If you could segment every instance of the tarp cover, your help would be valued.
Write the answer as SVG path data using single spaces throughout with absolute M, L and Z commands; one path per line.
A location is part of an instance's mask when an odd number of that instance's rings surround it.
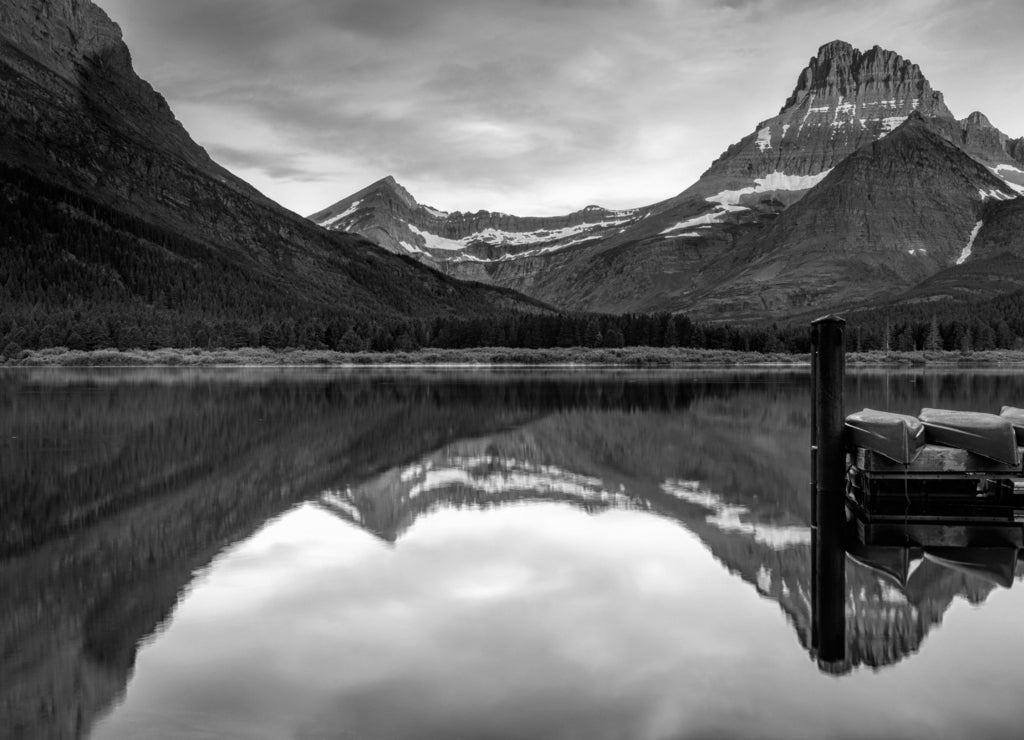
M 1009 420 L 993 414 L 984 413 L 924 408 L 918 417 L 924 423 L 927 443 L 959 448 L 1006 464 L 1019 464 L 1016 437 L 1013 426 Z
M 1024 409 L 1008 406 L 1003 406 L 1000 415 L 1001 417 L 1009 420 L 1013 425 L 1017 440 L 1017 445 L 1024 445 Z
M 871 450 L 899 463 L 907 464 L 913 461 L 925 443 L 925 428 L 920 420 L 912 416 L 881 411 L 866 408 L 846 417 L 845 424 L 850 440 L 855 446 Z

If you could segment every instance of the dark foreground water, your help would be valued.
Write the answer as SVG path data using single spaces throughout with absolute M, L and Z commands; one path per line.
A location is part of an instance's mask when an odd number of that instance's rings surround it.
M 0 387 L 0 737 L 71 738 L 663 739 L 729 737 L 809 738 L 826 737 L 940 738 L 1019 736 L 1024 718 L 1024 586 L 1007 589 L 925 558 L 900 584 L 850 561 L 846 567 L 846 659 L 820 665 L 811 643 L 811 568 L 807 377 L 799 373 L 500 373 L 145 370 L 3 372 Z M 850 377 L 847 405 L 916 412 L 922 405 L 997 411 L 1000 404 L 1024 405 L 1024 375 L 990 373 L 870 373 Z

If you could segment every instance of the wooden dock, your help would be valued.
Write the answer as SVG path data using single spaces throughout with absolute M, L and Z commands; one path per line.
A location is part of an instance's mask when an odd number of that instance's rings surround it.
M 996 418 L 998 455 L 984 445 L 974 448 L 992 454 L 991 458 L 948 444 L 959 433 L 948 411 L 925 409 L 920 418 L 904 417 L 903 423 L 914 426 L 912 455 L 885 445 L 880 448 L 910 462 L 898 462 L 870 448 L 875 440 L 858 425 L 847 432 L 844 395 L 845 357 L 844 342 L 845 320 L 828 315 L 811 323 L 812 601 L 811 643 L 823 671 L 843 660 L 845 653 L 846 557 L 850 557 L 904 582 L 909 554 L 931 558 L 955 568 L 981 574 L 999 584 L 1009 586 L 1013 581 L 1019 551 L 1024 547 L 1024 446 L 1024 430 L 1018 417 L 1012 429 Z M 964 438 L 968 447 L 986 436 L 971 430 Z M 975 414 L 982 428 L 993 427 L 990 415 Z M 993 460 L 1016 457 L 1015 463 Z M 854 445 L 855 435 L 867 447 Z M 916 430 L 923 422 L 925 434 Z
M 922 547 L 1024 547 L 1024 471 L 1021 466 L 1002 463 L 959 449 L 927 444 L 910 464 L 899 464 L 865 448 L 850 448 L 847 457 L 846 508 L 858 541 L 866 545 L 908 545 Z
M 853 445 L 852 436 L 839 421 L 845 418 L 842 381 L 845 370 L 843 343 L 844 320 L 830 315 L 812 323 L 812 465 L 814 469 L 812 527 L 837 527 L 841 515 L 860 544 L 870 546 L 955 547 L 1024 547 L 1024 448 L 1016 447 L 1016 463 L 1001 462 L 960 448 L 930 443 L 920 448 L 910 463 L 898 462 L 870 449 Z M 1012 457 L 1014 434 L 1010 434 L 1005 457 Z M 989 415 L 974 414 L 978 418 L 993 418 Z

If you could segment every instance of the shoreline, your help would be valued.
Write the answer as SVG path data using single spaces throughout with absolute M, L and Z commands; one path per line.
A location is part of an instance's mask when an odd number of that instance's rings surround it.
M 143 367 L 166 368 L 201 367 L 261 367 L 418 368 L 427 367 L 461 369 L 484 368 L 550 368 L 573 369 L 604 368 L 726 368 L 730 367 L 800 369 L 809 368 L 809 355 L 684 348 L 629 347 L 625 348 L 568 348 L 526 349 L 498 347 L 465 349 L 425 349 L 408 352 L 370 352 L 348 353 L 325 350 L 272 350 L 263 348 L 122 350 L 108 349 L 85 351 L 56 348 L 22 351 L 17 358 L 0 359 L 0 367 L 19 368 L 48 367 Z M 847 353 L 848 367 L 911 368 L 943 367 L 952 368 L 1024 367 L 1024 350 L 989 350 L 967 353 L 952 351 L 874 352 Z

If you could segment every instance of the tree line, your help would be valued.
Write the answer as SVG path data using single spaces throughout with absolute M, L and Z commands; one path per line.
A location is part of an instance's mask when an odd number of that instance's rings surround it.
M 308 302 L 202 243 L 0 166 L 0 354 L 11 358 L 24 350 L 63 346 L 73 349 L 239 348 L 246 347 L 325 349 L 344 351 L 407 351 L 425 347 L 448 348 L 499 347 L 522 348 L 651 346 L 796 353 L 810 350 L 806 322 L 755 326 L 697 322 L 682 314 L 656 313 L 606 314 L 509 311 L 478 316 L 438 316 L 419 318 L 375 313 Z M 951 302 L 851 313 L 847 335 L 850 350 L 979 350 L 1017 347 L 1024 336 L 1024 292 L 978 303 Z

